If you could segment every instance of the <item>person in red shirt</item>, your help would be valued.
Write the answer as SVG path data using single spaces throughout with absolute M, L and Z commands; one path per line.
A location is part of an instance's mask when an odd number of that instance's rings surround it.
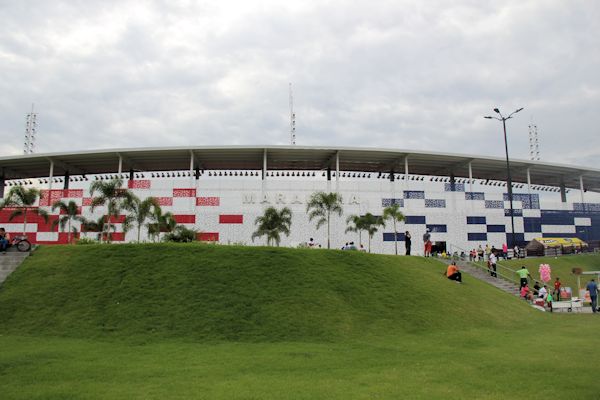
M 560 301 L 560 289 L 562 285 L 559 277 L 557 277 L 554 283 L 554 290 L 553 294 L 557 300 L 558 301 Z

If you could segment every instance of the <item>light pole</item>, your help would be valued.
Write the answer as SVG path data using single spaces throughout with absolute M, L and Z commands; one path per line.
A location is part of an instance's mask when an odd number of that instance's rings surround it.
M 490 119 L 495 119 L 500 121 L 503 123 L 503 127 L 505 147 L 506 154 L 507 176 L 507 180 L 508 194 L 510 205 L 511 230 L 511 234 L 509 246 L 510 250 L 514 248 L 515 239 L 514 234 L 515 234 L 514 221 L 513 199 L 512 186 L 512 181 L 510 169 L 510 164 L 509 159 L 507 142 L 506 125 L 506 120 L 510 119 L 515 114 L 523 110 L 523 108 L 520 108 L 510 114 L 506 117 L 504 117 L 498 108 L 494 108 L 494 111 L 501 117 L 486 116 L 483 118 Z

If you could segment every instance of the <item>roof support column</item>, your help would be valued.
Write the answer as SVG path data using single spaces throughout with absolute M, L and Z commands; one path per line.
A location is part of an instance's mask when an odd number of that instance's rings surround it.
M 266 178 L 267 168 L 267 149 L 264 149 L 263 156 L 263 163 L 262 174 L 262 178 L 263 182 Z
M 49 175 L 49 179 L 48 190 L 52 190 L 53 177 L 54 173 L 54 163 L 51 159 L 50 162 Z
M 336 154 L 336 193 L 339 192 L 339 179 L 340 175 L 339 160 L 339 151 L 337 151 Z
M 120 180 L 122 172 L 123 159 L 121 155 L 119 153 L 118 155 L 119 159 L 118 166 L 118 176 Z
M 565 183 L 562 181 L 561 180 L 560 187 L 561 202 L 566 203 L 567 201 L 566 190 Z
M 582 205 L 585 203 L 584 198 L 584 188 L 583 179 L 583 175 L 580 175 L 579 178 L 580 187 L 581 201 Z
M 531 181 L 530 168 L 528 168 L 526 169 L 527 177 L 527 182 L 528 190 L 528 194 L 531 195 Z
M 408 180 L 409 170 L 408 157 L 407 155 L 404 159 L 404 174 L 405 186 L 405 190 L 408 190 Z
M 473 192 L 473 178 L 472 167 L 472 163 L 470 162 L 468 163 L 469 181 L 469 191 L 472 192 Z
M 195 158 L 194 154 L 192 150 L 190 150 L 190 165 L 189 170 L 190 182 L 190 186 L 191 186 L 194 180 L 195 172 L 194 170 Z

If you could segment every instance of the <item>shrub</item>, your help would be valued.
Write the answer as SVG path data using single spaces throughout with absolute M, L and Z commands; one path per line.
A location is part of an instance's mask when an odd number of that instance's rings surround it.
M 100 243 L 98 241 L 90 238 L 84 237 L 76 241 L 76 244 L 81 245 L 85 245 L 96 244 Z
M 197 231 L 186 227 L 182 225 L 177 225 L 173 231 L 168 233 L 164 236 L 163 240 L 167 242 L 191 242 L 196 240 Z

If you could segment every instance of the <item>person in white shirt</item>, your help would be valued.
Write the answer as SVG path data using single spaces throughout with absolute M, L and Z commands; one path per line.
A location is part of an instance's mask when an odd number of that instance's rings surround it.
M 546 284 L 539 290 L 538 294 L 538 298 L 546 299 L 548 293 Z
M 489 263 L 489 267 L 491 276 L 493 277 L 497 277 L 496 271 L 497 265 L 497 257 L 495 252 L 491 252 L 488 259 Z

